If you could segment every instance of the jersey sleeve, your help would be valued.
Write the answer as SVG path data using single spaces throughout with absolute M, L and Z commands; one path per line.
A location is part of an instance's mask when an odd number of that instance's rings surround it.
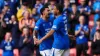
M 59 22 L 56 20 L 54 20 L 52 28 L 54 30 L 58 30 L 59 28 Z
M 38 21 L 35 26 L 34 30 L 39 30 L 40 26 L 40 21 Z

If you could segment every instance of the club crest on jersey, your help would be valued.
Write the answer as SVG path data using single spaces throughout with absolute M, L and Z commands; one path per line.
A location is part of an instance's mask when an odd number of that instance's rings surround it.
M 36 25 L 35 28 L 38 28 Z

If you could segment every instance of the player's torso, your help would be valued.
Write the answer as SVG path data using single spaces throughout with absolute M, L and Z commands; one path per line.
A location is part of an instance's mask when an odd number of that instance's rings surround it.
M 41 21 L 39 30 L 39 34 L 40 38 L 44 36 L 50 31 L 52 26 L 52 22 L 48 20 L 49 21 L 44 21 L 42 18 Z
M 58 30 L 55 31 L 54 36 L 54 42 L 53 47 L 55 48 L 64 49 L 69 48 L 69 40 L 67 32 L 67 18 L 61 15 L 61 16 L 58 17 L 60 18 L 56 18 L 56 22 L 57 21 L 59 26 Z
M 40 39 L 46 35 L 51 29 L 52 25 L 52 21 L 48 20 L 49 21 L 43 21 L 45 20 L 41 19 L 40 29 L 39 30 L 39 35 L 38 33 L 39 37 L 38 35 L 39 39 Z M 40 45 L 40 50 L 43 51 L 41 50 L 51 49 L 52 48 L 53 38 L 52 40 L 53 36 L 51 36 L 51 37 L 43 41 Z

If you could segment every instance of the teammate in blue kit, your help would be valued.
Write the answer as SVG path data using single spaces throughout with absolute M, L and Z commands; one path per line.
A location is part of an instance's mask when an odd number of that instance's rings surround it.
M 41 44 L 44 40 L 50 38 L 50 35 L 51 37 L 54 33 L 54 40 L 52 48 L 52 54 L 49 56 L 69 56 L 69 39 L 67 31 L 68 31 L 67 28 L 67 21 L 66 17 L 65 17 L 62 15 L 61 14 L 63 10 L 63 7 L 60 5 L 55 5 L 54 8 L 54 14 L 56 17 L 56 18 L 53 23 L 52 29 L 43 37 L 39 40 L 38 39 L 37 44 Z
M 3 55 L 1 56 L 14 56 L 13 52 L 14 46 L 14 42 L 12 40 L 11 33 L 9 32 L 7 32 L 5 36 L 5 40 L 3 42 L 2 40 L 1 46 L 0 46 L 3 51 Z
M 45 6 L 41 9 L 41 13 L 42 17 L 36 22 L 36 24 L 33 34 L 34 36 L 33 37 L 35 42 L 38 40 L 39 40 L 49 32 L 52 27 L 53 19 L 54 18 L 49 17 L 49 8 L 46 6 Z M 43 56 L 50 56 L 51 52 L 52 45 L 53 41 L 53 36 L 50 37 L 52 38 L 45 39 L 39 46 L 40 54 Z M 37 39 L 36 37 L 37 37 L 39 38 Z M 39 36 L 37 36 L 37 35 L 38 35 Z

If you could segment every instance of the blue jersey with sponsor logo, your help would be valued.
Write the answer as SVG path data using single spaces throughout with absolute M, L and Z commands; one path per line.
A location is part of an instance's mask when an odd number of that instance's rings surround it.
M 35 29 L 33 29 L 38 31 L 38 39 L 40 39 L 46 35 L 51 29 L 52 28 L 52 24 L 53 20 L 50 18 L 48 18 L 48 21 L 46 21 L 41 18 L 36 22 L 36 24 Z M 40 51 L 47 50 L 47 49 L 51 49 L 52 48 L 53 38 L 52 40 L 53 36 L 51 36 L 51 37 L 45 40 L 39 45 Z
M 87 25 L 83 25 L 82 28 L 82 30 L 76 38 L 76 43 L 78 44 L 82 44 L 87 42 L 88 40 L 86 36 L 83 31 L 89 31 L 88 26 Z M 80 25 L 76 25 L 75 30 L 76 31 L 78 31 L 80 29 L 81 25 L 79 24 Z
M 56 19 L 55 19 L 53 23 L 52 30 L 55 30 L 54 35 L 54 39 L 53 48 L 60 49 L 64 50 L 69 48 L 69 39 L 68 34 L 67 30 L 68 32 L 67 27 L 67 18 L 63 15 L 58 16 Z
M 14 46 L 14 42 L 13 41 L 9 42 L 4 41 L 1 43 L 1 47 L 3 50 L 3 56 L 14 56 L 13 52 Z

